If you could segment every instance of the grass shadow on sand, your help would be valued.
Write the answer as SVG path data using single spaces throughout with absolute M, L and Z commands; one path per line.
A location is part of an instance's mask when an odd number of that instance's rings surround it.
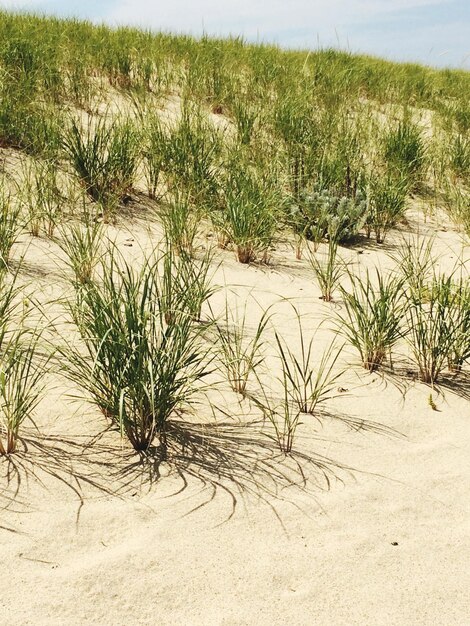
M 214 500 L 220 491 L 229 496 L 231 507 L 226 519 L 230 519 L 235 513 L 238 502 L 246 496 L 251 496 L 268 504 L 277 515 L 274 502 L 279 498 L 290 498 L 285 489 L 299 490 L 313 494 L 319 490 L 328 490 L 334 482 L 344 483 L 345 476 L 354 474 L 354 469 L 323 455 L 296 450 L 287 455 L 281 453 L 276 442 L 261 431 L 263 424 L 259 419 L 245 424 L 229 420 L 215 423 L 191 423 L 175 420 L 170 422 L 168 434 L 168 448 L 164 457 L 159 446 L 139 455 L 133 454 L 128 466 L 121 469 L 121 480 L 133 482 L 136 473 L 149 484 L 154 483 L 160 479 L 162 462 L 178 480 L 178 486 L 173 495 L 179 495 L 187 489 L 191 481 L 199 482 L 207 491 L 207 497 L 189 512 L 200 509 Z
M 85 501 L 85 486 L 101 495 L 118 495 L 116 488 L 107 479 L 112 467 L 112 447 L 100 443 L 101 436 L 91 439 L 57 436 L 45 436 L 34 430 L 25 429 L 25 435 L 20 438 L 15 453 L 0 458 L 0 483 L 4 483 L 0 492 L 0 509 L 7 510 L 26 511 L 30 506 L 25 493 L 29 483 L 36 482 L 48 492 L 55 483 L 60 485 L 75 498 L 80 509 Z
M 470 372 L 466 371 L 462 371 L 455 373 L 445 372 L 440 375 L 438 381 L 432 384 L 420 381 L 418 370 L 404 361 L 398 364 L 394 363 L 393 368 L 386 364 L 382 368 L 380 374 L 385 385 L 389 382 L 395 386 L 400 392 L 404 398 L 407 392 L 413 387 L 418 384 L 428 387 L 431 391 L 434 390 L 440 395 L 445 396 L 447 391 L 457 396 L 470 401 Z
M 262 422 L 258 420 L 246 423 L 229 420 L 212 423 L 191 423 L 177 419 L 169 422 L 168 445 L 165 455 L 159 445 L 141 453 L 119 444 L 117 432 L 108 429 L 92 439 L 52 436 L 43 436 L 36 432 L 27 433 L 21 439 L 16 453 L 0 460 L 0 482 L 4 484 L 0 492 L 0 508 L 6 511 L 21 513 L 30 509 L 27 486 L 34 480 L 46 491 L 51 492 L 55 484 L 77 502 L 77 523 L 82 508 L 90 498 L 110 497 L 127 498 L 148 492 L 164 476 L 173 476 L 172 495 L 183 494 L 191 484 L 199 483 L 206 495 L 189 512 L 197 510 L 213 501 L 219 493 L 229 497 L 231 504 L 226 516 L 227 521 L 234 515 L 239 501 L 246 497 L 254 497 L 268 504 L 277 516 L 275 505 L 276 499 L 289 500 L 300 490 L 313 496 L 320 490 L 328 490 L 335 482 L 344 483 L 347 476 L 352 477 L 356 470 L 326 456 L 298 449 L 287 455 L 281 453 L 275 441 L 262 432 Z M 306 450 L 314 449 L 314 442 L 309 441 Z M 13 532 L 17 529 L 7 527 L 3 529 Z
M 465 371 L 452 374 L 450 373 L 441 375 L 434 387 L 440 394 L 444 395 L 447 391 L 470 402 L 470 372 Z

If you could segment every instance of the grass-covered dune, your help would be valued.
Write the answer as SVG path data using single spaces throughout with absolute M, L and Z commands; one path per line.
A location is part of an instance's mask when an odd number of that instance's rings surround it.
M 293 51 L 231 39 L 195 38 L 1 11 L 0 24 L 0 539 L 5 573 L 0 612 L 2 624 L 312 624 L 463 625 L 470 615 L 468 564 L 470 311 L 469 252 L 470 214 L 470 73 L 390 62 L 334 50 Z

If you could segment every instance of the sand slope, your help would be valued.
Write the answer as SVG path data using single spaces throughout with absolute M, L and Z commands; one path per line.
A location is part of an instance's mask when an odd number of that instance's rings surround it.
M 25 432 L 29 450 L 1 464 L 0 531 L 2 585 L 0 620 L 5 626 L 35 624 L 60 625 L 209 624 L 388 625 L 470 625 L 470 388 L 467 374 L 433 392 L 438 411 L 428 406 L 429 388 L 415 381 L 403 348 L 403 363 L 398 363 L 396 375 L 369 375 L 358 366 L 355 354 L 346 348 L 343 359 L 347 369 L 336 397 L 326 404 L 321 420 L 306 418 L 299 430 L 296 446 L 315 461 L 305 464 L 306 486 L 289 484 L 288 478 L 301 481 L 291 461 L 270 460 L 284 475 L 270 482 L 268 472 L 255 468 L 253 456 L 270 455 L 262 446 L 216 472 L 197 464 L 161 466 L 159 480 L 149 467 L 141 467 L 116 432 L 108 431 L 101 415 L 85 401 L 72 404 L 67 395 L 74 391 L 59 375 L 52 376 L 38 416 L 39 435 L 31 426 Z M 251 295 L 253 321 L 265 306 L 274 305 L 274 325 L 289 341 L 295 334 L 293 311 L 280 298 L 291 298 L 305 316 L 306 329 L 312 333 L 321 319 L 329 320 L 340 304 L 323 304 L 305 261 L 296 262 L 291 249 L 280 247 L 268 267 L 239 266 L 230 252 L 220 252 L 214 282 L 233 286 L 213 298 L 213 307 L 221 306 L 226 292 L 234 305 Z M 34 239 L 27 248 L 24 278 L 53 319 L 60 311 L 51 301 L 65 293 L 55 244 Z M 158 227 L 138 220 L 109 230 L 127 256 L 137 259 L 158 240 Z M 438 230 L 436 246 L 443 267 L 463 248 L 459 233 L 442 231 L 412 214 L 408 230 L 430 234 Z M 367 267 L 391 265 L 385 251 L 399 242 L 397 233 L 383 247 L 365 246 L 341 252 L 362 271 Z M 234 417 L 234 428 L 257 413 L 223 385 L 216 400 Z M 319 352 L 333 336 L 327 323 L 318 333 Z M 133 247 L 123 245 L 132 236 Z M 96 435 L 94 446 L 85 445 Z

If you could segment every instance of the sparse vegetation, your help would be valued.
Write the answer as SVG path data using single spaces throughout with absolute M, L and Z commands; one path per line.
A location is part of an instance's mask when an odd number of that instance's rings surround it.
M 51 305 L 68 309 L 75 328 L 60 349 L 68 377 L 78 384 L 135 449 L 149 454 L 157 440 L 165 456 L 171 420 L 182 420 L 211 368 L 220 367 L 231 389 L 245 399 L 239 406 L 260 408 L 280 451 L 291 455 L 302 414 L 317 414 L 317 405 L 331 397 L 343 356 L 333 347 L 317 354 L 315 338 L 307 338 L 300 309 L 295 309 L 300 345 L 291 345 L 277 328 L 273 329 L 278 368 L 272 393 L 264 383 L 271 303 L 263 307 L 255 323 L 248 308 L 228 295 L 221 318 L 211 319 L 212 298 L 218 289 L 213 274 L 228 248 L 242 265 L 278 260 L 283 246 L 294 244 L 300 270 L 307 268 L 319 284 L 322 299 L 338 309 L 340 331 L 357 351 L 364 368 L 375 372 L 392 352 L 408 345 L 421 380 L 434 385 L 446 367 L 457 377 L 470 356 L 468 274 L 463 265 L 459 276 L 438 272 L 429 237 L 419 237 L 397 249 L 390 231 L 405 224 L 408 209 L 442 210 L 469 232 L 469 74 L 398 64 L 332 50 L 284 51 L 269 45 L 250 45 L 239 40 L 183 37 L 124 28 L 115 30 L 71 20 L 57 20 L 0 12 L 0 90 L 0 143 L 5 153 L 0 200 L 0 276 L 8 284 L 13 246 L 23 238 L 62 249 L 55 257 L 75 296 L 55 300 Z M 25 333 L 5 342 L 0 383 L 4 403 L 15 403 L 17 418 L 4 418 L 2 454 L 13 453 L 21 423 L 39 400 L 40 379 L 37 335 Z M 377 243 L 390 242 L 396 272 L 354 272 L 344 260 L 358 242 L 378 249 L 363 237 L 374 235 Z M 126 221 L 130 229 L 142 219 L 148 228 L 148 247 L 121 251 L 118 237 L 108 235 Z M 289 271 L 281 268 L 238 268 L 247 272 Z M 59 341 L 51 323 L 52 344 Z M 158 252 L 163 230 L 165 250 Z
M 244 396 L 246 392 L 248 381 L 251 376 L 255 375 L 264 358 L 262 350 L 264 342 L 264 333 L 270 318 L 268 311 L 264 312 L 254 329 L 250 329 L 247 317 L 246 304 L 242 314 L 237 310 L 229 309 L 227 302 L 222 320 L 216 321 L 215 326 L 216 337 L 219 348 L 219 357 L 225 370 L 227 378 L 232 390 Z

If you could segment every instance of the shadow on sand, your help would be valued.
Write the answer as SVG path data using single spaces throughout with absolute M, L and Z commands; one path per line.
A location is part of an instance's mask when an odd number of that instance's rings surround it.
M 192 512 L 212 502 L 220 491 L 228 496 L 231 503 L 226 520 L 234 515 L 239 501 L 248 496 L 261 500 L 269 506 L 282 524 L 276 509 L 276 499 L 293 501 L 299 490 L 314 496 L 320 490 L 329 490 L 334 483 L 341 483 L 360 471 L 320 454 L 295 450 L 288 454 L 281 453 L 275 440 L 262 431 L 263 422 L 256 420 L 248 423 L 229 420 L 212 423 L 190 423 L 176 419 L 169 422 L 167 451 L 163 454 L 160 446 L 151 448 L 145 452 L 137 452 L 127 447 L 125 442 L 120 446 L 115 433 L 109 428 L 92 439 L 52 436 L 44 436 L 36 432 L 27 433 L 21 439 L 16 453 L 0 460 L 0 480 L 5 485 L 0 493 L 0 506 L 4 511 L 25 512 L 30 508 L 24 487 L 34 481 L 50 492 L 55 482 L 69 493 L 77 503 L 77 523 L 83 506 L 88 498 L 110 496 L 124 499 L 145 493 L 162 478 L 162 473 L 173 476 L 173 496 L 184 493 L 191 483 L 199 483 L 207 495 L 202 502 L 191 508 Z M 341 419 L 352 429 L 370 431 L 380 435 L 394 436 L 398 433 L 378 423 L 341 416 L 324 414 L 323 419 L 329 417 Z M 14 532 L 18 530 L 0 524 L 0 529 Z M 306 448 L 311 450 L 315 440 L 310 439 Z

